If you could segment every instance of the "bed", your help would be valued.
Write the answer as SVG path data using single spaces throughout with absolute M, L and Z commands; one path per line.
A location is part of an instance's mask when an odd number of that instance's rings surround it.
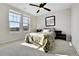
M 44 52 L 47 52 L 52 49 L 52 48 L 54 44 L 54 32 L 50 32 L 46 30 L 42 31 L 44 32 L 34 32 L 26 34 L 25 38 L 25 42 L 29 44 L 31 44 L 37 46 L 37 50 L 38 49 L 42 48 Z

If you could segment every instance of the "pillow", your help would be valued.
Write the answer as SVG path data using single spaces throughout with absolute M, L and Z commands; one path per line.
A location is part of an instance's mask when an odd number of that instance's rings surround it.
M 38 29 L 35 31 L 40 32 L 42 31 L 42 29 Z
M 50 32 L 50 30 L 46 29 L 44 29 L 43 32 Z

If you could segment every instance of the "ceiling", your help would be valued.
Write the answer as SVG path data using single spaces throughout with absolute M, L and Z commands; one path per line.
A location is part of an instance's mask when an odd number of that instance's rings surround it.
M 51 9 L 51 12 L 47 11 L 43 9 L 40 9 L 42 10 L 38 13 L 36 13 L 39 8 L 34 6 L 30 6 L 29 3 L 10 3 L 8 4 L 22 10 L 23 11 L 27 12 L 35 16 L 37 16 L 47 14 L 53 12 L 54 12 L 66 9 L 71 7 L 72 4 L 70 3 L 47 3 L 44 7 Z M 31 3 L 34 4 L 39 5 L 41 3 Z

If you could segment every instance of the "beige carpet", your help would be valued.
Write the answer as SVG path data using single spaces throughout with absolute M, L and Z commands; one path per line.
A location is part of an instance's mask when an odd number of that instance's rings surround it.
M 3 56 L 77 56 L 78 54 L 77 53 L 73 47 L 74 46 L 70 46 L 68 41 L 60 40 L 55 40 L 55 44 L 53 49 L 47 53 L 45 53 L 36 49 L 26 46 L 21 45 L 22 41 L 23 42 L 25 41 L 21 40 L 19 41 L 18 41 L 10 43 L 4 44 L 5 45 L 0 45 L 0 55 Z
M 63 40 L 58 39 L 56 40 L 55 41 L 55 45 L 51 52 L 48 53 L 57 54 L 65 55 L 72 56 L 77 56 L 78 55 L 74 47 L 73 47 L 71 42 Z

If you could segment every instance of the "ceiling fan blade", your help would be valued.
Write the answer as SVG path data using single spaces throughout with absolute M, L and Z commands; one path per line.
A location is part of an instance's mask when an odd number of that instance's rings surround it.
M 38 6 L 41 8 L 42 7 L 42 3 Z
M 34 4 L 30 4 L 28 5 L 39 7 L 39 6 Z
M 43 7 L 45 10 L 50 11 L 52 11 L 50 9 Z
M 40 10 L 37 11 L 37 12 L 38 13 Z
M 44 3 L 43 2 L 42 7 L 46 5 L 48 3 Z

